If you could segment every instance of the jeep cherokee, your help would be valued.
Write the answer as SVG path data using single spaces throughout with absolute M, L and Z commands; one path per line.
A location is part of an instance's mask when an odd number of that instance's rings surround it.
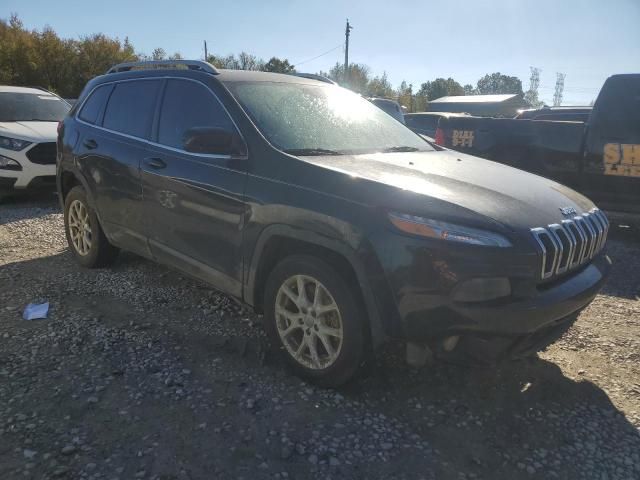
M 479 359 L 520 356 L 544 348 L 570 326 L 579 311 L 591 302 L 606 278 L 611 263 L 603 251 L 609 225 L 605 215 L 587 198 L 555 182 L 510 167 L 452 151 L 436 151 L 426 141 L 363 98 L 338 86 L 296 76 L 259 72 L 218 70 L 203 61 L 122 63 L 90 81 L 59 129 L 57 182 L 69 248 L 78 262 L 88 268 L 107 266 L 122 248 L 178 269 L 205 282 L 263 313 L 266 331 L 274 345 L 298 374 L 329 387 L 346 382 L 386 338 L 399 338 L 445 355 L 450 351 L 469 352 Z

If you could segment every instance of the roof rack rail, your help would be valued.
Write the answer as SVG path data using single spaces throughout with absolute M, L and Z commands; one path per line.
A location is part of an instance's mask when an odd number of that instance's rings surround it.
M 111 67 L 106 73 L 107 74 L 122 72 L 133 70 L 173 68 L 180 66 L 186 67 L 187 69 L 200 71 L 216 75 L 220 72 L 211 64 L 207 62 L 198 60 L 155 60 L 153 61 L 144 61 L 120 63 Z

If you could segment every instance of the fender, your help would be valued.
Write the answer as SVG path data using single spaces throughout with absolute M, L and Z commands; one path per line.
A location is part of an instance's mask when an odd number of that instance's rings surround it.
M 367 312 L 372 343 L 374 348 L 382 344 L 386 338 L 379 311 L 363 266 L 355 251 L 346 244 L 336 239 L 330 238 L 323 235 L 282 224 L 275 224 L 267 227 L 261 232 L 253 250 L 249 267 L 245 277 L 246 282 L 243 291 L 243 302 L 254 307 L 255 303 L 256 280 L 258 268 L 264 249 L 270 239 L 276 236 L 281 236 L 320 246 L 330 250 L 344 257 L 350 265 L 355 273 L 365 305 Z
M 99 219 L 99 214 L 95 208 L 95 201 L 91 190 L 88 183 L 78 168 L 74 165 L 61 165 L 57 168 L 56 181 L 58 192 L 58 198 L 62 209 L 64 212 L 64 199 L 62 195 L 62 175 L 66 173 L 71 173 L 74 177 L 81 185 L 84 188 L 89 204 L 94 210 Z

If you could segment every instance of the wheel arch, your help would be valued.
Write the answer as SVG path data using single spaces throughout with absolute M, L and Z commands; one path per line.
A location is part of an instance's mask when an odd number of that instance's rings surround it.
M 346 244 L 338 240 L 285 225 L 271 225 L 263 230 L 254 248 L 246 274 L 243 296 L 244 302 L 252 306 L 257 312 L 262 313 L 264 288 L 268 274 L 279 261 L 287 256 L 298 254 L 307 254 L 315 256 L 327 262 L 346 278 L 349 284 L 356 284 L 356 293 L 362 302 L 367 312 L 368 326 L 371 342 L 374 348 L 380 345 L 386 338 L 379 311 L 363 266 L 355 251 Z
M 64 211 L 64 206 L 65 198 L 74 186 L 81 186 L 85 191 L 90 206 L 95 209 L 95 204 L 93 196 L 88 183 L 80 173 L 74 169 L 65 168 L 61 168 L 57 176 L 59 199 L 62 208 Z

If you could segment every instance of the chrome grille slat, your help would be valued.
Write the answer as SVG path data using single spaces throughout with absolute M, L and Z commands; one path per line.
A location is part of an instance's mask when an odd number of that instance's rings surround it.
M 574 250 L 574 246 L 570 237 L 563 225 L 553 224 L 549 225 L 549 229 L 556 238 L 561 247 L 556 273 L 563 273 L 568 270 L 570 262 L 571 262 Z
M 587 236 L 587 241 L 585 247 L 585 251 L 580 263 L 583 263 L 591 257 L 593 253 L 594 247 L 594 242 L 596 233 L 590 223 L 584 215 L 573 218 L 584 230 Z
M 582 227 L 581 222 L 577 221 L 580 220 L 576 217 L 573 221 L 573 224 L 580 234 L 581 238 L 580 254 L 576 259 L 576 266 L 582 263 L 588 244 L 588 234 L 587 230 Z
M 604 241 L 604 237 L 606 229 L 606 226 L 603 221 L 600 215 L 596 212 L 593 213 L 592 218 L 597 225 L 599 234 L 598 235 L 598 242 L 595 250 L 600 250 L 602 247 Z
M 589 212 L 578 215 L 571 219 L 564 220 L 560 223 L 549 224 L 545 227 L 537 227 L 530 230 L 541 252 L 542 262 L 540 277 L 544 280 L 573 269 L 592 259 L 604 248 L 610 224 L 604 213 L 598 209 L 594 209 Z

